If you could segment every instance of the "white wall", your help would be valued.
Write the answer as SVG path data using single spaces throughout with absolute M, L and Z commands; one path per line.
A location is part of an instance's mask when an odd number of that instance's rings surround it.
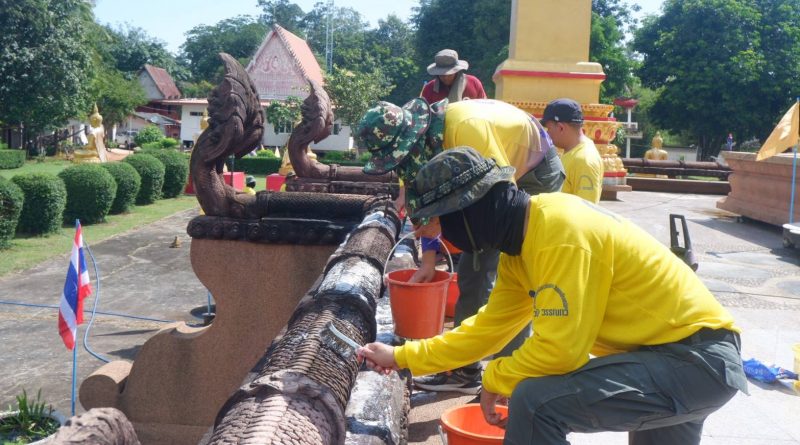
M 311 149 L 317 151 L 346 151 L 352 149 L 353 145 L 350 127 L 343 126 L 337 135 L 331 134 L 319 143 L 311 145 Z M 272 124 L 266 123 L 264 134 L 262 140 L 262 145 L 270 147 L 283 147 L 287 144 L 290 134 L 288 133 L 282 133 L 276 134 Z
M 181 107 L 181 134 L 180 132 L 181 145 L 183 145 L 183 141 L 194 141 L 196 137 L 200 132 L 200 123 L 202 119 L 202 112 L 208 107 L 204 104 L 183 104 Z M 198 114 L 200 115 L 191 115 L 192 113 Z

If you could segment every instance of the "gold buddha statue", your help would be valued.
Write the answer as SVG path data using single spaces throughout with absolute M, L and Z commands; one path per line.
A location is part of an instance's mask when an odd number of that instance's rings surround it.
M 94 104 L 93 113 L 89 118 L 90 126 L 87 137 L 89 142 L 81 149 L 75 150 L 73 160 L 74 163 L 93 162 L 107 162 L 106 152 L 107 153 L 105 145 L 105 131 L 102 124 L 103 119 L 98 110 L 97 104 Z
M 652 160 L 668 160 L 668 153 L 662 149 L 663 145 L 663 139 L 660 134 L 660 132 L 657 132 L 652 141 L 651 146 L 652 148 L 648 150 L 645 154 L 645 159 Z

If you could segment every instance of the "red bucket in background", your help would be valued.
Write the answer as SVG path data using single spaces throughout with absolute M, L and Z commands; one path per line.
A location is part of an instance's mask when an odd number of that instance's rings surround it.
M 458 285 L 457 277 L 457 273 L 452 273 L 452 279 L 449 284 L 447 292 L 447 296 L 445 312 L 445 316 L 452 318 L 454 318 L 455 314 L 455 309 L 458 299 L 460 295 L 460 291 Z
M 401 337 L 411 339 L 421 339 L 433 337 L 441 333 L 444 326 L 445 309 L 449 285 L 451 281 L 451 273 L 437 270 L 431 282 L 425 283 L 407 283 L 416 271 L 415 269 L 404 269 L 391 272 L 386 275 L 390 300 L 391 310 L 395 325 L 395 334 Z

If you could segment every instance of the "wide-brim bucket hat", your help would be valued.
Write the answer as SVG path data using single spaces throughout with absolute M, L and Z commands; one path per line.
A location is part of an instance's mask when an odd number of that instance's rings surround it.
M 496 183 L 513 181 L 515 167 L 499 167 L 493 159 L 485 158 L 471 147 L 457 147 L 440 152 L 421 168 L 407 190 L 407 198 L 414 203 L 408 206 L 412 209 L 412 218 L 428 218 L 448 214 L 470 206 L 482 198 Z
M 427 72 L 431 75 L 444 75 L 453 74 L 469 68 L 469 63 L 464 60 L 459 60 L 457 51 L 450 49 L 444 49 L 437 53 L 434 58 L 434 63 L 427 67 Z
M 402 163 L 404 159 L 425 134 L 430 123 L 430 111 L 428 103 L 423 98 L 415 98 L 401 107 L 388 102 L 379 102 L 378 105 L 368 110 L 356 126 L 354 141 L 357 147 L 368 150 L 371 156 L 363 168 L 364 173 L 379 175 L 393 170 Z

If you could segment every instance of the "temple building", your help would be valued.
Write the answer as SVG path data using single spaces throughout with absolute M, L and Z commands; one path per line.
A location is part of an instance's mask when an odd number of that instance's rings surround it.
M 309 46 L 304 40 L 276 24 L 266 36 L 246 67 L 247 72 L 255 84 L 262 106 L 267 107 L 273 100 L 282 101 L 292 96 L 302 100 L 309 96 L 308 81 L 312 80 L 320 84 L 324 83 L 322 70 Z M 189 144 L 199 132 L 201 119 L 207 104 L 206 98 L 165 100 L 161 103 L 182 108 L 180 118 L 181 123 L 180 140 L 184 144 Z M 352 148 L 352 141 L 349 128 L 336 124 L 332 135 L 318 144 L 313 144 L 311 148 L 318 151 L 337 150 L 347 150 Z M 262 142 L 265 147 L 285 146 L 291 132 L 292 122 L 287 122 L 277 125 L 266 124 Z

